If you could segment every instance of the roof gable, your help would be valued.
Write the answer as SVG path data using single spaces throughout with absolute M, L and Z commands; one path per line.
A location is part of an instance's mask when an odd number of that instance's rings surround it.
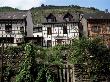
M 51 12 L 46 18 L 49 19 L 51 19 L 56 18 Z
M 73 16 L 69 13 L 68 13 L 64 15 L 63 20 L 67 22 L 72 21 L 73 21 Z
M 79 14 L 78 13 L 74 13 L 70 14 L 71 13 L 61 14 L 54 14 L 50 13 L 49 15 L 45 17 L 45 15 L 43 19 L 42 18 L 42 23 L 61 23 L 72 22 L 79 22 Z M 55 21 L 49 22 L 46 20 L 49 19 L 55 19 Z M 70 21 L 67 21 L 64 19 L 69 18 L 70 18 Z

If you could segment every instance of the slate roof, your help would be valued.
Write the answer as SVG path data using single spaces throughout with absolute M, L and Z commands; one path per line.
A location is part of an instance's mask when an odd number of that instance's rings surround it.
M 27 12 L 0 12 L 0 20 L 4 19 L 2 20 L 7 19 L 22 19 L 26 18 L 26 16 Z
M 43 20 L 42 18 L 42 23 L 63 23 L 68 22 L 63 19 L 66 14 L 52 14 L 56 17 L 56 21 L 54 22 L 47 22 L 47 18 L 46 20 L 47 16 L 48 16 L 50 15 L 44 16 Z M 69 13 L 72 15 L 74 20 L 72 21 L 68 21 L 71 22 L 79 22 L 79 14 L 75 13 L 71 13 L 73 14 Z
M 83 17 L 86 19 L 110 19 L 110 13 L 85 13 L 87 14 L 83 14 Z

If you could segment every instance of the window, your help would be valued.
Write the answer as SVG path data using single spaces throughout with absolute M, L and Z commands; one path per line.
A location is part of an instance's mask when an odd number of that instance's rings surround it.
M 70 20 L 69 18 L 65 18 L 65 19 L 68 23 Z
M 73 16 L 69 13 L 67 13 L 64 17 L 63 19 L 67 22 L 73 21 Z
M 62 40 L 57 40 L 58 45 L 59 44 L 62 44 Z
M 11 33 L 12 31 L 12 25 L 5 25 L 5 32 L 7 33 Z
M 38 32 L 42 32 L 42 27 L 37 27 L 33 29 L 34 34 L 35 33 Z
M 67 26 L 64 26 L 63 29 L 63 34 L 67 34 Z
M 24 26 L 20 27 L 20 32 L 23 33 L 24 33 L 24 27 L 22 27 Z
M 4 40 L 4 43 L 14 43 L 14 37 L 1 37 L 0 39 L 0 43 L 2 43 Z
M 16 41 L 18 43 L 22 42 L 24 40 L 21 38 L 17 38 Z
M 110 33 L 110 26 L 108 26 L 108 30 Z
M 52 22 L 52 19 L 48 19 L 48 22 Z
M 42 32 L 42 27 L 39 27 L 38 30 L 38 32 Z
M 47 27 L 47 34 L 49 35 L 53 34 L 52 33 L 51 27 Z
M 56 22 L 56 19 L 54 18 L 49 18 L 48 17 L 47 22 Z
M 51 40 L 47 40 L 47 47 L 51 47 L 52 45 Z
M 101 31 L 100 26 L 93 26 L 91 30 L 93 32 L 100 32 Z

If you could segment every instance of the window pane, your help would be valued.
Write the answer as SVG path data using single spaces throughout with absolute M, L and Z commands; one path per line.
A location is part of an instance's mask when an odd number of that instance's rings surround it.
M 47 34 L 50 35 L 52 34 L 51 27 L 47 27 Z
M 101 31 L 100 26 L 93 26 L 91 29 L 92 32 L 100 32 Z
M 47 47 L 51 47 L 52 45 L 51 40 L 47 40 Z
M 63 29 L 63 34 L 67 34 L 67 26 L 64 26 Z
M 5 25 L 5 32 L 7 33 L 11 33 L 12 31 L 12 25 Z

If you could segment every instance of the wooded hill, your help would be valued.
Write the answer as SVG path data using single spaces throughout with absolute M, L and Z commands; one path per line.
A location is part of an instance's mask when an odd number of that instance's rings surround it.
M 73 13 L 93 13 L 101 11 L 100 10 L 93 7 L 87 8 L 89 7 L 82 7 L 75 5 L 64 6 L 60 6 L 46 5 L 43 4 L 39 7 L 35 7 L 34 9 L 34 7 L 29 10 L 32 12 L 33 23 L 36 24 L 40 23 L 38 24 L 40 24 L 43 17 L 49 14 L 49 13 L 58 14 L 63 14 L 68 12 Z M 0 7 L 0 12 L 6 12 L 19 11 L 23 11 L 16 8 L 6 7 Z

